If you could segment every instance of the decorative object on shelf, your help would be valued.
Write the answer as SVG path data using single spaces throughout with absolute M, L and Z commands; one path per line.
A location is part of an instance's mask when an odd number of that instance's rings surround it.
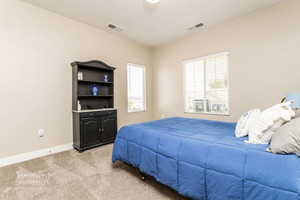
M 109 80 L 108 79 L 108 75 L 104 75 L 104 82 L 108 82 Z
M 99 90 L 96 84 L 93 84 L 91 87 L 91 91 L 93 96 L 99 96 Z
M 83 72 L 78 72 L 78 80 L 83 80 Z
M 81 109 L 81 105 L 79 99 L 78 101 L 78 111 L 82 110 Z

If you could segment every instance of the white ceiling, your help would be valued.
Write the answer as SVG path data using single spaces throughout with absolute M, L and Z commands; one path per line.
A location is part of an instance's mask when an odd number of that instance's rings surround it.
M 111 23 L 118 26 L 124 30 L 118 34 L 124 35 L 133 40 L 140 42 L 144 44 L 153 46 L 165 43 L 176 39 L 190 33 L 187 29 L 199 23 L 203 23 L 208 27 L 229 19 L 246 14 L 258 9 L 271 6 L 282 0 L 161 0 L 161 2 L 155 5 L 151 5 L 142 0 L 23 0 L 38 6 L 65 16 L 103 29 L 107 29 L 107 25 Z

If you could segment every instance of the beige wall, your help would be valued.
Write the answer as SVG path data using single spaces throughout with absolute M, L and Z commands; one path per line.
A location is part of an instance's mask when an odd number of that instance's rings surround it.
M 231 121 L 235 121 L 243 112 L 252 108 L 265 108 L 280 101 L 287 92 L 300 90 L 300 36 L 300 0 L 286 0 L 272 8 L 264 9 L 243 17 L 213 27 L 209 27 L 203 31 L 184 38 L 173 43 L 157 47 L 152 51 L 148 48 L 134 42 L 58 15 L 16 0 L 0 0 L 0 52 L 1 58 L 0 77 L 1 93 L 0 104 L 2 108 L 0 114 L 1 129 L 0 136 L 0 158 L 17 154 L 41 149 L 72 142 L 71 85 L 71 68 L 69 64 L 74 60 L 83 61 L 93 59 L 98 59 L 116 67 L 116 107 L 118 108 L 119 126 L 159 118 L 163 115 L 170 116 L 200 117 L 204 118 Z M 209 55 L 225 51 L 230 52 L 230 98 L 231 116 L 184 114 L 183 93 L 182 60 Z M 147 112 L 128 114 L 127 110 L 126 76 L 126 66 L 128 62 L 147 65 Z M 38 128 L 45 128 L 46 136 L 40 140 L 37 136 Z
M 119 126 L 130 123 L 149 120 L 152 118 L 151 107 L 151 86 L 150 49 L 133 42 L 105 32 L 84 24 L 71 20 L 47 11 L 16 0 L 1 0 L 0 13 L 0 55 L 1 59 L 0 76 L 0 103 L 1 107 L 0 116 L 0 158 L 41 149 L 72 142 L 71 83 L 71 71 L 70 62 L 75 61 L 84 61 L 92 59 L 98 59 L 116 67 L 116 107 L 118 108 Z M 143 64 L 147 66 L 148 96 L 148 111 L 143 113 L 127 114 L 126 67 L 127 62 Z M 37 136 L 38 128 L 45 128 L 46 136 L 40 140 Z
M 154 115 L 157 120 L 161 115 L 172 116 L 198 117 L 218 120 L 233 121 L 237 120 L 242 113 L 252 108 L 265 108 L 279 102 L 286 93 L 293 91 L 300 91 L 300 0 L 284 0 L 282 3 L 270 8 L 260 10 L 246 16 L 209 28 L 173 43 L 161 46 L 155 49 L 153 64 L 153 89 Z M 231 112 L 230 116 L 201 115 L 195 114 L 184 114 L 182 68 L 181 64 L 182 60 L 218 53 L 225 51 L 230 52 L 230 104 Z

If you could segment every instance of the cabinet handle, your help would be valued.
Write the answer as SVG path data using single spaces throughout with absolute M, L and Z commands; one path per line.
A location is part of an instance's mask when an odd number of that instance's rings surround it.
M 100 133 L 104 131 L 104 129 L 103 128 L 99 128 L 99 131 Z

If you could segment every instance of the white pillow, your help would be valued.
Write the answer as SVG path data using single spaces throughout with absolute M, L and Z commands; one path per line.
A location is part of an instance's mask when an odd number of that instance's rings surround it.
M 272 136 L 279 127 L 281 127 L 284 122 L 283 120 L 279 120 L 270 127 L 267 125 L 266 124 L 262 118 L 263 113 L 261 113 L 261 115 L 256 118 L 250 126 L 249 129 L 249 137 L 247 143 L 258 144 L 268 144 L 270 141 Z
M 244 137 L 248 135 L 249 131 L 249 127 L 250 123 L 252 120 L 253 116 L 257 116 L 256 115 L 261 112 L 260 111 L 259 109 L 253 109 L 255 110 L 251 110 L 241 116 L 237 124 L 235 131 L 235 136 L 238 137 Z
M 260 116 L 255 119 L 250 125 L 249 130 L 249 138 L 248 143 L 257 144 L 268 144 L 270 141 L 272 136 L 277 129 L 283 125 L 283 123 L 289 121 L 295 116 L 295 112 L 292 110 L 291 106 L 291 102 L 287 102 L 285 103 L 279 104 L 272 107 L 262 112 Z
M 264 130 L 262 136 L 260 136 L 262 143 L 266 144 L 270 143 L 272 137 L 275 133 L 285 122 L 284 120 L 280 119 L 276 121 L 270 128 L 265 131 Z

